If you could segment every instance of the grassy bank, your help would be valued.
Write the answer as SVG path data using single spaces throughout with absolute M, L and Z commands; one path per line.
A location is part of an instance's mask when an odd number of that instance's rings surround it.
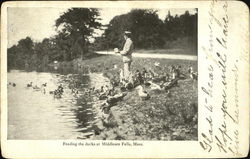
M 178 49 L 162 49 L 146 50 L 142 49 L 136 50 L 137 53 L 150 54 L 168 54 L 183 55 L 195 55 L 195 51 L 192 49 L 184 49 L 180 48 Z
M 150 54 L 167 54 L 184 55 L 190 55 L 197 56 L 197 48 L 193 41 L 185 37 L 186 38 L 181 38 L 171 41 L 166 41 L 164 46 L 162 48 L 154 49 L 139 49 L 135 48 L 135 52 L 137 53 Z M 108 51 L 113 52 L 112 51 L 114 50 L 110 49 Z M 101 51 L 107 51 L 108 50 L 100 50 Z M 121 47 L 120 49 L 122 49 Z
M 118 139 L 141 140 L 197 140 L 197 120 L 198 104 L 197 81 L 194 81 L 188 78 L 184 80 L 179 80 L 178 85 L 170 89 L 169 92 L 163 91 L 151 91 L 146 89 L 151 96 L 149 100 L 141 100 L 136 90 L 129 91 L 122 101 L 119 101 L 115 106 L 111 107 L 112 118 L 110 120 L 114 122 L 106 126 L 105 130 L 95 136 L 95 139 L 99 139 L 106 140 L 104 139 L 114 140 Z M 105 55 L 84 60 L 75 60 L 69 63 L 64 63 L 64 64 L 81 67 L 89 66 L 92 72 L 101 72 L 111 80 L 119 78 L 119 71 L 123 66 L 122 60 L 120 56 Z M 187 72 L 188 66 L 192 66 L 196 72 L 197 70 L 197 61 L 179 60 L 156 59 L 134 58 L 132 65 L 132 72 L 146 68 L 147 70 L 151 70 L 156 74 L 161 75 L 169 71 L 170 65 L 181 66 L 181 72 L 189 77 Z M 160 62 L 160 67 L 155 67 L 155 62 Z

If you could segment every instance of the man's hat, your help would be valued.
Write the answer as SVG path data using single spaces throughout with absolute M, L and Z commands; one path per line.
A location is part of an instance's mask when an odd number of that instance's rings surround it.
M 131 32 L 130 31 L 126 31 L 123 33 L 127 34 L 131 34 Z

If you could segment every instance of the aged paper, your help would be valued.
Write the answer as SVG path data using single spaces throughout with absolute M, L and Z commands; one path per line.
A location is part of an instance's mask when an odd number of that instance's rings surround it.
M 67 1 L 27 2 L 4 2 L 1 8 L 1 151 L 3 156 L 7 158 L 223 158 L 235 158 L 247 156 L 249 149 L 249 8 L 243 2 L 235 1 L 215 1 L 116 1 L 79 1 L 71 2 Z M 32 84 L 28 83 L 22 86 L 18 84 L 27 80 L 22 77 L 27 77 L 29 81 L 39 81 L 39 77 L 47 77 L 47 73 L 38 77 L 32 70 L 23 76 L 16 76 L 7 72 L 7 51 L 13 44 L 18 45 L 18 41 L 14 41 L 18 36 L 15 26 L 22 29 L 18 31 L 23 33 L 24 39 L 27 32 L 34 30 L 33 34 L 44 30 L 43 26 L 33 28 L 26 16 L 34 14 L 34 19 L 30 19 L 31 23 L 35 19 L 46 27 L 46 18 L 51 18 L 46 11 L 60 12 L 61 14 L 71 8 L 94 8 L 108 10 L 103 18 L 127 13 L 132 9 L 146 9 L 157 10 L 167 16 L 167 10 L 178 15 L 184 14 L 183 10 L 188 10 L 191 15 L 198 14 L 197 32 L 197 56 L 167 56 L 156 55 L 152 58 L 142 53 L 134 53 L 135 59 L 144 56 L 145 59 L 182 59 L 194 61 L 198 61 L 197 75 L 191 71 L 191 77 L 194 83 L 198 73 L 198 82 L 192 86 L 198 90 L 198 118 L 192 117 L 193 122 L 198 122 L 196 135 L 189 138 L 185 135 L 180 139 L 172 137 L 177 133 L 171 132 L 170 136 L 163 136 L 159 138 L 133 139 L 118 138 L 110 140 L 92 138 L 79 138 L 72 138 L 75 134 L 68 131 L 67 123 L 55 117 L 60 111 L 64 111 L 64 107 L 58 107 L 58 113 L 48 106 L 52 103 L 56 105 L 59 99 L 49 101 L 51 96 L 48 91 L 48 102 L 45 97 L 45 89 L 40 90 L 39 86 L 31 88 L 34 94 L 38 94 L 39 87 L 39 98 L 30 96 L 26 99 L 20 99 L 24 93 L 31 92 L 30 88 Z M 31 106 L 35 106 L 40 98 L 44 100 L 45 108 L 31 108 L 21 109 L 33 101 Z M 45 115 L 47 110 L 51 112 L 43 122 L 29 123 L 31 118 L 41 121 L 39 117 Z M 10 19 L 21 14 L 23 10 L 27 10 L 22 18 Z M 94 83 L 101 83 L 102 78 L 96 75 Z M 55 132 L 46 131 L 48 125 L 54 128 Z M 56 97 L 61 97 L 61 93 L 49 92 Z M 155 62 L 153 67 L 158 68 L 162 63 Z M 75 120 L 68 114 L 67 121 Z M 20 89 L 20 96 L 13 96 Z M 41 136 L 35 136 L 34 133 L 40 132 Z M 22 81 L 16 84 L 12 79 Z M 140 97 L 140 87 L 135 87 L 138 91 Z M 53 75 L 49 75 L 47 79 L 52 79 Z M 72 89 L 76 97 L 78 92 Z M 40 15 L 36 10 L 43 10 Z M 152 106 L 152 111 L 158 109 Z M 66 111 L 71 114 L 74 110 Z M 53 60 L 55 65 L 59 61 Z M 25 104 L 17 102 L 23 100 Z M 106 50 L 103 54 L 109 54 Z M 120 66 L 114 65 L 114 69 Z M 81 130 L 86 128 L 82 125 Z M 49 36 L 53 34 L 48 31 Z M 47 82 L 42 85 L 46 87 Z M 187 115 L 184 119 L 188 121 Z M 52 125 L 57 122 L 61 124 Z M 134 65 L 132 61 L 132 70 Z M 78 127 L 77 133 L 80 131 Z

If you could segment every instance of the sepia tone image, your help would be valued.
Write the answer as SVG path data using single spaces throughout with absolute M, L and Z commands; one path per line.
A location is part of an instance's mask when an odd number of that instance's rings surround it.
M 51 140 L 68 139 L 91 140 L 158 140 L 168 141 L 185 140 L 198 140 L 198 88 L 197 34 L 198 8 L 154 8 L 148 9 L 134 8 L 26 8 L 7 7 L 7 35 L 8 39 L 7 60 L 7 83 L 8 111 L 7 140 Z

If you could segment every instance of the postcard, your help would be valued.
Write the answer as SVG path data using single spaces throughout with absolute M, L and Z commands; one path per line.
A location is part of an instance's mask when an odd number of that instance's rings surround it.
M 247 156 L 249 149 L 249 8 L 241 1 L 223 1 L 213 0 L 211 1 L 41 1 L 26 1 L 4 2 L 1 8 L 1 149 L 3 157 L 8 158 L 238 158 Z

